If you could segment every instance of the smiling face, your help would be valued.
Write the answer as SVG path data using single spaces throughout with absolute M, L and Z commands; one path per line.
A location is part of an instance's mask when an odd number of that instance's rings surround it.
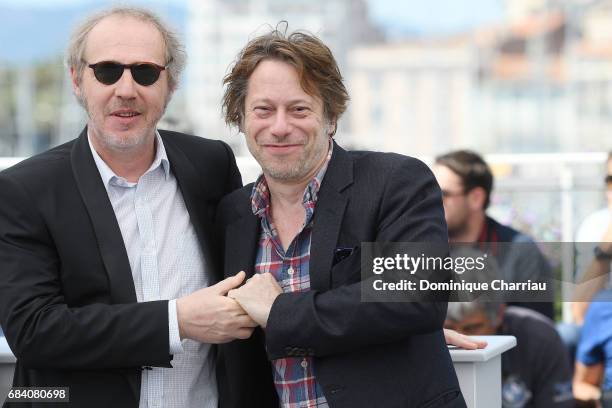
M 259 63 L 249 78 L 245 103 L 245 111 L 242 129 L 246 137 L 247 145 L 251 153 L 261 166 L 265 176 L 281 183 L 301 183 L 313 177 L 326 159 L 332 127 L 324 118 L 323 105 L 319 97 L 308 94 L 302 89 L 297 72 L 294 67 L 282 61 L 269 59 Z
M 150 86 L 141 86 L 133 80 L 130 70 L 125 70 L 118 82 L 106 86 L 95 79 L 93 70 L 86 66 L 79 84 L 74 67 L 71 71 L 75 95 L 79 98 L 89 116 L 88 127 L 94 147 L 108 151 L 125 151 L 154 143 L 156 125 L 163 113 L 170 95 L 167 72 L 163 70 L 158 80 Z M 160 32 L 151 24 L 131 17 L 114 15 L 101 20 L 88 34 L 84 57 L 87 65 L 105 61 L 110 61 L 128 64 L 139 62 L 151 62 L 162 66 L 166 65 L 164 43 Z

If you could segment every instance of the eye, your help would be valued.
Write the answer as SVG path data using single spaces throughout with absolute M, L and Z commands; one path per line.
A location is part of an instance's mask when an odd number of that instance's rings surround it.
M 309 112 L 309 108 L 305 106 L 296 106 L 292 109 L 294 113 L 295 114 L 299 116 L 304 116 Z
M 264 116 L 269 115 L 272 109 L 268 106 L 255 106 L 253 109 L 254 113 L 258 115 L 259 116 Z

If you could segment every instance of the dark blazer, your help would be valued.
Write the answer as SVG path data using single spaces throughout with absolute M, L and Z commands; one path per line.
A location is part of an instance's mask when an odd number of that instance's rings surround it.
M 272 382 L 270 360 L 291 356 L 313 356 L 316 375 L 331 408 L 465 407 L 442 331 L 447 302 L 399 303 L 368 303 L 360 301 L 360 246 L 362 242 L 436 242 L 446 245 L 448 241 L 440 190 L 428 168 L 420 161 L 400 155 L 368 152 L 347 152 L 334 144 L 334 152 L 319 192 L 315 210 L 310 259 L 311 292 L 281 294 L 273 304 L 265 333 L 259 329 L 247 341 L 235 341 L 221 346 L 222 366 L 218 367 L 220 390 L 228 390 L 229 398 L 221 405 L 225 408 L 267 408 L 279 406 Z M 225 226 L 225 275 L 229 276 L 243 270 L 252 276 L 260 231 L 260 221 L 251 211 L 250 196 L 252 184 L 225 197 L 219 207 L 219 223 Z M 337 248 L 355 248 L 346 259 L 333 258 Z
M 129 262 L 117 221 L 89 147 L 85 130 L 77 139 L 24 161 L 0 173 L 0 320 L 8 342 L 17 359 L 13 386 L 70 386 L 70 403 L 59 406 L 98 407 L 138 407 L 142 366 L 170 367 L 167 301 L 137 303 Z M 226 144 L 173 132 L 160 131 L 172 170 L 176 178 L 203 251 L 211 267 L 214 282 L 221 277 L 217 243 L 212 231 L 217 204 L 223 196 L 242 184 L 233 154 Z
M 505 280 L 512 281 L 525 282 L 529 279 L 538 282 L 548 282 L 547 298 L 551 301 L 541 301 L 543 298 L 542 294 L 537 294 L 537 302 L 522 301 L 506 302 L 510 306 L 520 306 L 536 311 L 554 321 L 554 288 L 553 273 L 549 262 L 532 239 L 527 235 L 509 226 L 501 224 L 489 216 L 486 216 L 484 238 L 482 242 L 498 242 L 505 243 L 503 250 L 495 254 Z

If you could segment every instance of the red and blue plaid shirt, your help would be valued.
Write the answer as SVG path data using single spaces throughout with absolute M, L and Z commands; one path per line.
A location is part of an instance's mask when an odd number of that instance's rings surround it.
M 255 266 L 255 273 L 270 273 L 274 276 L 285 293 L 290 292 L 302 292 L 310 290 L 310 283 L 309 264 L 313 218 L 317 195 L 332 154 L 332 146 L 331 142 L 326 162 L 306 187 L 303 197 L 303 204 L 306 213 L 304 223 L 302 228 L 285 251 L 279 239 L 278 234 L 270 215 L 270 195 L 264 175 L 259 177 L 252 190 L 251 199 L 253 213 L 261 219 L 261 232 Z M 302 358 L 283 358 L 272 361 L 274 382 L 282 408 L 329 408 L 322 389 L 316 380 L 313 359 L 309 357 Z

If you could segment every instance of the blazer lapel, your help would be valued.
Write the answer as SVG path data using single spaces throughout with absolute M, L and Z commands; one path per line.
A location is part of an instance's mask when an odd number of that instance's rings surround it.
M 111 302 L 115 304 L 120 303 L 132 303 L 137 301 L 129 260 L 115 214 L 93 158 L 87 137 L 87 129 L 86 127 L 73 146 L 71 153 L 71 162 L 73 174 L 93 227 L 97 240 L 100 253 L 109 278 Z
M 212 219 L 214 216 L 215 204 L 211 202 L 211 198 L 206 195 L 201 182 L 202 178 L 197 171 L 191 162 L 180 148 L 161 131 L 160 131 L 168 157 L 172 171 L 176 178 L 192 223 L 200 244 L 204 257 L 207 261 L 212 272 L 216 283 L 221 277 L 221 266 L 219 260 L 219 255 L 212 245 L 213 241 L 213 232 Z
M 260 219 L 250 211 L 250 202 L 247 195 L 246 201 L 238 203 L 241 210 L 240 217 L 226 227 L 225 238 L 225 277 L 234 275 L 242 270 L 246 272 L 247 278 L 253 275 L 256 255 L 258 248 L 258 242 L 261 229 Z M 238 197 L 239 200 L 245 200 L 245 197 Z M 252 185 L 243 188 L 248 189 Z
M 253 276 L 260 233 L 261 231 L 261 219 L 252 213 L 250 203 L 249 194 L 239 194 L 235 203 L 239 208 L 239 215 L 236 220 L 227 226 L 225 232 L 225 264 L 224 269 L 225 277 L 232 276 L 241 271 L 245 271 L 246 275 L 245 280 Z M 249 341 L 255 343 L 258 350 L 265 350 L 265 333 L 258 327 L 254 332 Z M 250 192 L 253 185 L 251 184 L 243 188 L 243 192 Z
M 334 255 L 345 211 L 348 201 L 348 195 L 346 189 L 353 181 L 353 163 L 348 153 L 334 142 L 333 153 L 321 186 L 318 196 L 314 214 L 314 220 L 311 243 L 310 260 L 310 271 L 311 289 L 324 291 L 331 289 L 331 269 Z

